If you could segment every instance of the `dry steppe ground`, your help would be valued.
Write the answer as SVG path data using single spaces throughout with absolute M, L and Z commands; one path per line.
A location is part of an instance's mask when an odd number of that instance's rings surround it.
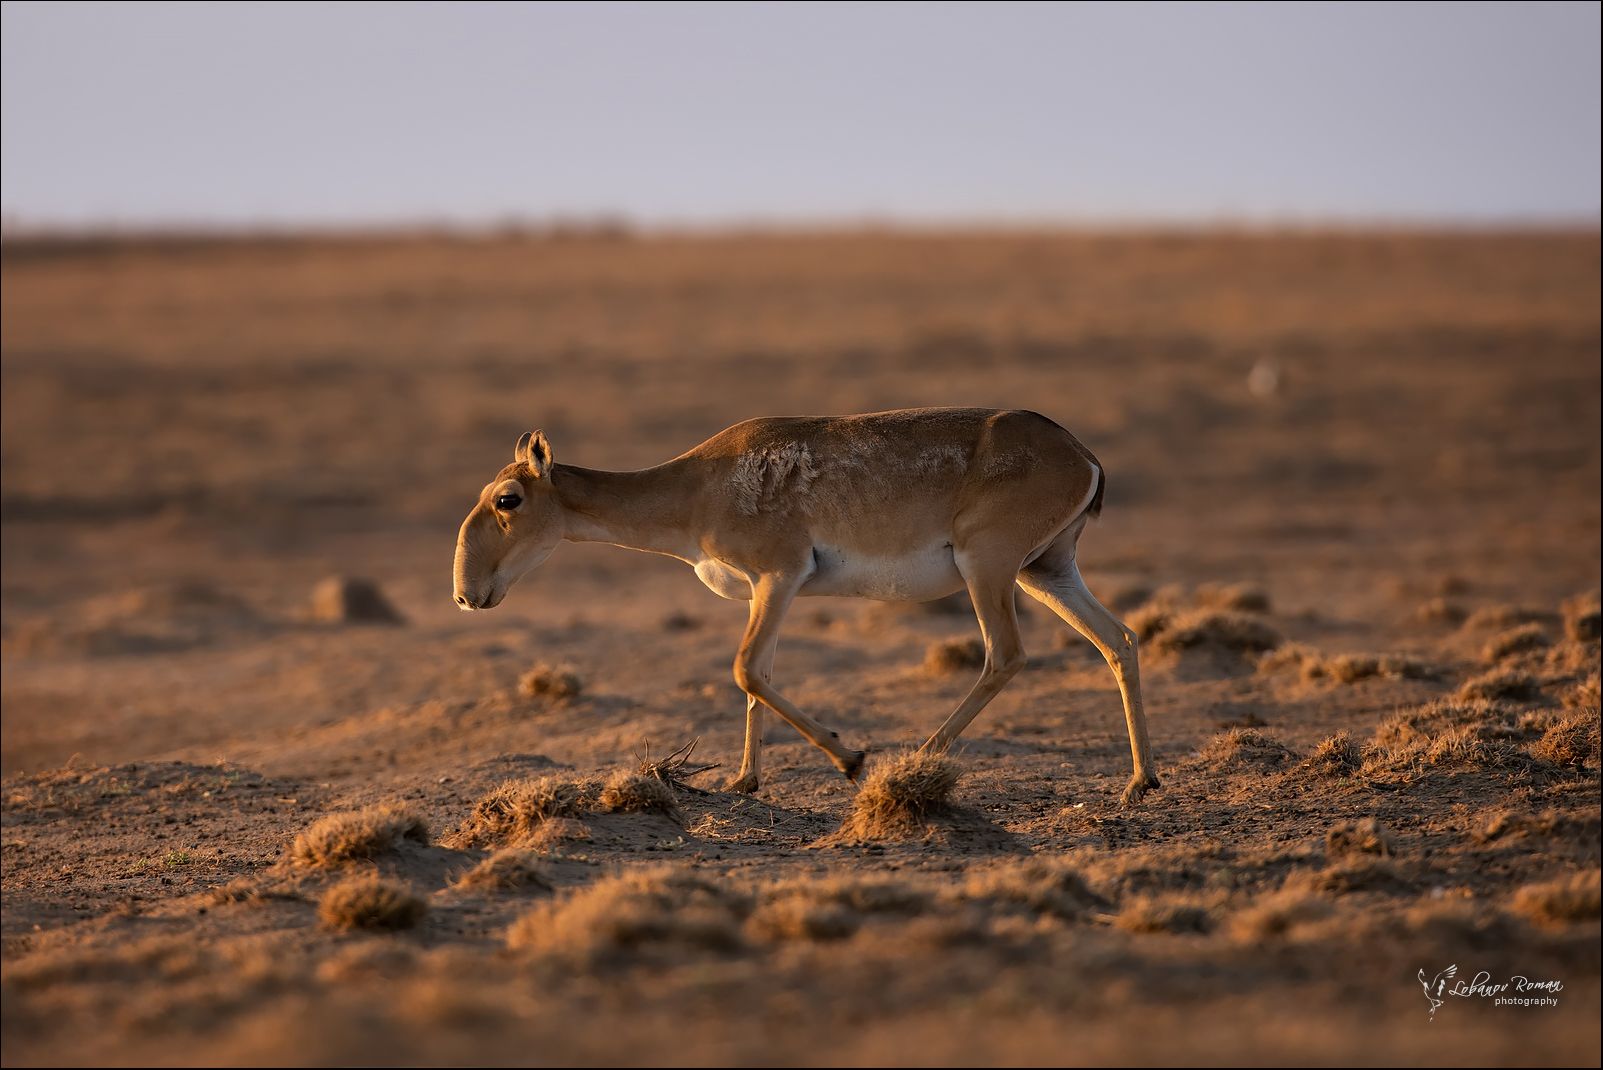
M 719 235 L 505 234 L 7 241 L 3 247 L 3 588 L 3 1038 L 7 1065 L 1077 1063 L 1598 1065 L 1599 1047 L 1600 246 L 1597 232 L 841 233 Z M 492 613 L 460 614 L 449 600 L 455 526 L 524 430 L 544 428 L 560 460 L 604 469 L 648 466 L 749 415 L 849 412 L 935 403 L 1031 407 L 1071 428 L 1108 467 L 1106 511 L 1080 543 L 1088 582 L 1141 633 L 1147 702 L 1164 789 L 1121 810 L 1130 761 L 1114 682 L 1092 648 L 1024 599 L 1030 666 L 969 730 L 952 767 L 896 765 L 969 687 L 975 624 L 962 608 L 808 599 L 797 606 L 780 647 L 776 678 L 794 700 L 880 762 L 862 796 L 787 728 L 772 728 L 766 783 L 754 798 L 716 790 L 737 763 L 745 710 L 729 670 L 745 607 L 716 599 L 678 562 L 596 546 L 564 547 Z M 1420 981 L 1447 969 L 1563 982 L 1555 1008 L 1447 996 L 1432 1020 Z M 686 767 L 662 760 L 699 737 Z

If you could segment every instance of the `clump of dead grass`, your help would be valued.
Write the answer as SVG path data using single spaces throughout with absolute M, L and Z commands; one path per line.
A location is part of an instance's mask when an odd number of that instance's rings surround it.
M 319 904 L 319 918 L 325 927 L 337 930 L 401 930 L 416 927 L 427 914 L 427 904 L 404 885 L 373 875 L 365 875 L 347 879 L 332 886 L 324 894 Z
M 1206 583 L 1197 587 L 1192 596 L 1193 604 L 1201 608 L 1245 613 L 1266 614 L 1271 611 L 1271 601 L 1267 592 L 1260 587 L 1247 583 Z
M 1461 604 L 1444 597 L 1436 597 L 1420 605 L 1413 614 L 1413 618 L 1417 623 L 1459 627 L 1467 620 L 1468 613 Z
M 1596 590 L 1573 596 L 1561 605 L 1566 637 L 1575 643 L 1595 643 L 1603 638 L 1603 605 L 1600 601 L 1600 593 Z
M 1600 763 L 1600 715 L 1598 707 L 1594 706 L 1589 709 L 1579 709 L 1558 718 L 1548 726 L 1541 737 L 1530 745 L 1529 750 L 1534 757 L 1557 765 L 1576 767 L 1598 767 Z
M 1551 640 L 1541 625 L 1530 623 L 1504 631 L 1494 637 L 1483 647 L 1482 656 L 1485 662 L 1493 664 L 1513 656 L 1545 649 L 1551 645 Z
M 930 818 L 950 810 L 950 797 L 961 776 L 960 765 L 947 756 L 919 751 L 911 751 L 876 762 L 870 769 L 854 799 L 852 811 L 841 830 L 851 837 L 862 839 L 900 838 L 925 831 Z
M 1442 700 L 1402 711 L 1381 722 L 1367 751 L 1363 774 L 1370 777 L 1403 776 L 1420 773 L 1432 767 L 1469 769 L 1507 767 L 1528 763 L 1529 759 L 1518 744 L 1537 730 L 1537 725 L 1501 703 L 1478 700 Z
M 1108 901 L 1093 891 L 1077 870 L 1063 863 L 1033 859 L 1023 862 L 1008 864 L 971 874 L 956 894 L 961 901 L 986 905 L 991 911 L 1011 912 L 1073 920 L 1110 908 Z
M 1139 628 L 1135 623 L 1130 625 L 1141 638 L 1143 630 L 1148 633 L 1144 638 L 1156 651 L 1177 652 L 1202 648 L 1214 649 L 1240 654 L 1253 654 L 1275 649 L 1283 643 L 1281 634 L 1263 620 L 1243 613 L 1209 609 L 1200 609 L 1173 615 L 1161 610 L 1150 616 L 1138 616 Z
M 1492 700 L 1531 701 L 1541 698 L 1541 688 L 1536 678 L 1527 673 L 1511 668 L 1502 667 L 1489 670 L 1464 682 L 1457 691 L 1459 701 Z
M 1331 908 L 1326 899 L 1308 887 L 1292 884 L 1277 891 L 1263 895 L 1228 918 L 1227 926 L 1230 935 L 1239 941 L 1253 943 L 1293 937 L 1301 930 L 1317 924 L 1329 916 Z
M 427 844 L 429 832 L 426 822 L 412 811 L 399 805 L 385 804 L 350 813 L 335 814 L 324 817 L 298 835 L 291 845 L 290 858 L 295 865 L 307 868 L 331 868 L 353 861 L 364 860 L 393 849 L 403 840 L 408 839 Z
M 452 882 L 456 888 L 487 890 L 534 889 L 550 891 L 553 885 L 540 866 L 537 853 L 526 849 L 502 848 L 483 859 Z
M 1325 852 L 1328 860 L 1334 861 L 1354 856 L 1365 856 L 1391 857 L 1397 854 L 1395 841 L 1389 830 L 1374 816 L 1362 819 L 1335 823 L 1327 832 L 1325 839 Z
M 1116 926 L 1127 931 L 1141 933 L 1208 933 L 1215 925 L 1215 913 L 1207 902 L 1197 896 L 1183 894 L 1163 896 L 1137 896 L 1125 903 L 1114 921 Z
M 932 905 L 931 892 L 914 884 L 887 878 L 827 878 L 788 881 L 766 888 L 748 922 L 748 931 L 758 938 L 771 941 L 825 941 L 842 939 L 855 933 L 872 915 L 920 916 Z
M 1507 629 L 1525 625 L 1538 625 L 1551 622 L 1555 616 L 1547 610 L 1503 604 L 1479 607 L 1464 620 L 1464 628 L 1470 630 Z
M 1410 679 L 1432 679 L 1436 672 L 1430 665 L 1409 655 L 1394 653 L 1325 655 L 1302 644 L 1288 644 L 1261 656 L 1256 664 L 1260 672 L 1271 673 L 1294 668 L 1304 680 L 1312 682 L 1336 682 L 1348 684 L 1371 678 Z
M 1562 697 L 1565 708 L 1597 711 L 1603 704 L 1603 692 L 1600 692 L 1600 674 L 1595 671 L 1576 684 Z
M 519 693 L 528 698 L 566 700 L 579 697 L 583 691 L 583 680 L 571 666 L 563 665 L 555 666 L 542 662 L 520 676 L 518 683 Z
M 1509 905 L 1512 911 L 1544 926 L 1554 927 L 1597 920 L 1600 914 L 1600 902 L 1603 898 L 1603 888 L 1597 868 L 1546 882 L 1527 885 L 1516 891 Z
M 649 949 L 728 952 L 744 946 L 742 924 L 752 911 L 752 897 L 731 889 L 721 881 L 686 868 L 662 867 L 609 876 L 538 906 L 518 919 L 507 932 L 507 943 L 512 950 L 594 959 Z
M 1237 727 L 1216 735 L 1198 753 L 1204 765 L 1215 771 L 1224 771 L 1278 767 L 1293 758 L 1293 752 L 1277 739 L 1255 729 Z
M 557 818 L 575 818 L 581 815 L 593 797 L 593 786 L 582 782 L 551 776 L 522 778 L 502 783 L 480 798 L 469 817 L 450 838 L 450 846 L 467 847 L 489 844 L 523 844 L 546 822 Z
M 1320 742 L 1309 756 L 1299 763 L 1298 769 L 1305 773 L 1326 777 L 1349 777 L 1358 773 L 1363 763 L 1363 752 L 1346 731 L 1340 731 Z
M 673 814 L 677 812 L 677 800 L 673 790 L 668 783 L 656 777 L 629 770 L 618 770 L 606 781 L 597 799 L 598 809 L 610 813 L 652 813 Z
M 923 668 L 926 673 L 932 675 L 946 675 L 967 670 L 978 670 L 985 665 L 985 646 L 978 638 L 940 640 L 930 644 L 926 651 Z

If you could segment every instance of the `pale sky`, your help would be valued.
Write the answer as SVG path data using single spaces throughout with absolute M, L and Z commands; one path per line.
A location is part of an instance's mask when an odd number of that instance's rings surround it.
M 38 225 L 458 223 L 611 214 L 655 224 L 840 221 L 1426 220 L 1476 222 L 1598 220 L 1600 191 L 1600 4 L 1591 3 L 1257 4 L 800 4 L 550 3 L 172 4 L 4 3 L 2 203 L 9 221 Z

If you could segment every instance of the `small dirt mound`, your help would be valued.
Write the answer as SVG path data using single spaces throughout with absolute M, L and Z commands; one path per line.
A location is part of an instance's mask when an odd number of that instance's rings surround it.
M 453 880 L 453 887 L 465 889 L 490 890 L 535 889 L 549 891 L 554 886 L 540 867 L 539 856 L 533 851 L 515 848 L 501 848 Z
M 1373 678 L 1398 679 L 1431 679 L 1437 674 L 1431 666 L 1409 655 L 1393 653 L 1325 655 L 1302 644 L 1288 644 L 1259 657 L 1257 667 L 1261 673 L 1272 673 L 1294 668 L 1305 681 L 1350 684 Z
M 1603 886 L 1597 869 L 1542 883 L 1527 885 L 1519 889 L 1509 903 L 1511 911 L 1544 926 L 1555 927 L 1598 920 L 1603 902 Z
M 941 676 L 963 671 L 979 670 L 985 665 L 985 646 L 979 639 L 967 638 L 936 641 L 928 646 L 923 664 L 924 671 L 930 675 Z
M 1464 624 L 1468 616 L 1468 611 L 1460 604 L 1445 597 L 1436 597 L 1420 605 L 1413 614 L 1413 620 L 1417 623 L 1450 627 L 1458 627 Z
M 1532 623 L 1501 632 L 1485 645 L 1482 652 L 1482 659 L 1489 664 L 1495 664 L 1513 656 L 1546 649 L 1553 644 L 1541 625 Z
M 1456 694 L 1460 701 L 1485 700 L 1534 701 L 1541 698 L 1541 688 L 1536 678 L 1527 673 L 1507 668 L 1496 668 L 1463 682 Z
M 1170 617 L 1143 619 L 1143 626 L 1150 634 L 1150 643 L 1153 649 L 1164 652 L 1179 652 L 1197 649 L 1213 649 L 1239 654 L 1254 654 L 1275 649 L 1283 643 L 1281 635 L 1265 621 L 1245 614 L 1218 610 L 1202 609 Z M 1139 634 L 1143 629 L 1131 625 Z
M 303 868 L 332 868 L 354 861 L 370 859 L 377 855 L 395 849 L 403 839 L 427 843 L 429 834 L 426 822 L 410 810 L 398 805 L 380 805 L 352 813 L 336 814 L 322 818 L 297 836 L 289 850 L 292 863 Z
M 471 847 L 489 844 L 522 845 L 545 823 L 553 819 L 576 818 L 583 814 L 594 794 L 594 785 L 553 776 L 525 778 L 504 782 L 479 799 L 471 815 L 447 840 L 452 847 Z
M 930 817 L 949 812 L 951 794 L 961 776 L 959 764 L 946 756 L 914 751 L 881 761 L 871 768 L 854 800 L 853 810 L 842 827 L 842 832 L 852 837 L 868 840 L 902 838 L 923 833 L 927 828 Z
M 1508 629 L 1524 625 L 1552 623 L 1556 618 L 1552 612 L 1537 608 L 1501 604 L 1479 607 L 1468 616 L 1463 625 L 1466 630 Z
M 1246 583 L 1207 583 L 1197 587 L 1192 597 L 1193 604 L 1202 608 L 1246 613 L 1265 614 L 1271 612 L 1271 601 L 1267 592 L 1260 587 Z
M 1177 896 L 1141 896 L 1133 898 L 1123 906 L 1114 922 L 1118 928 L 1137 933 L 1207 933 L 1214 927 L 1214 912 L 1207 903 L 1193 896 L 1181 895 Z
M 521 675 L 518 682 L 518 690 L 521 695 L 531 698 L 566 700 L 579 697 L 583 691 L 583 680 L 571 666 L 557 666 L 541 663 Z
M 1360 820 L 1336 823 L 1327 831 L 1325 839 L 1326 858 L 1332 862 L 1354 856 L 1368 856 L 1391 857 L 1397 854 L 1394 838 L 1386 827 L 1375 816 Z
M 1275 768 L 1283 765 L 1294 757 L 1293 752 L 1277 739 L 1251 728 L 1233 728 L 1212 738 L 1198 754 L 1204 766 L 1216 772 L 1226 772 Z
M 1064 864 L 1032 859 L 1024 862 L 1005 865 L 971 875 L 956 894 L 962 902 L 983 904 L 990 912 L 1022 912 L 1037 916 L 1046 915 L 1065 920 L 1077 920 L 1092 912 L 1102 912 L 1111 908 L 1109 902 L 1090 888 L 1078 871 Z
M 1573 597 L 1563 602 L 1562 611 L 1566 636 L 1574 643 L 1595 643 L 1603 638 L 1603 607 L 1600 603 L 1600 593 L 1594 590 Z
M 359 577 L 331 576 L 319 582 L 313 589 L 309 610 L 310 619 L 324 623 L 397 625 L 405 623 L 405 619 L 393 605 L 374 581 Z
M 427 904 L 406 886 L 374 875 L 350 878 L 334 885 L 325 892 L 319 903 L 318 914 L 323 925 L 328 929 L 392 931 L 414 928 L 427 916 Z
M 666 867 L 619 874 L 570 892 L 525 914 L 508 930 L 507 943 L 513 950 L 594 960 L 625 956 L 632 961 L 642 951 L 732 952 L 744 946 L 743 923 L 752 911 L 752 897 L 728 887 L 723 881 L 683 868 Z

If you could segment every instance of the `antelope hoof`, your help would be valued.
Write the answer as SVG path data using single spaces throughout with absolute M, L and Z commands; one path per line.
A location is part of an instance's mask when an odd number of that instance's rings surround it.
M 866 757 L 866 751 L 848 751 L 844 757 L 834 759 L 837 768 L 851 781 L 857 781 L 862 772 Z
M 1150 773 L 1144 774 L 1136 773 L 1131 778 L 1122 796 L 1122 806 L 1130 807 L 1140 803 L 1149 789 L 1157 789 L 1162 785 L 1156 776 Z
M 728 781 L 723 787 L 724 792 L 753 793 L 758 790 L 760 783 L 758 775 L 752 772 L 748 772 L 739 775 Z

